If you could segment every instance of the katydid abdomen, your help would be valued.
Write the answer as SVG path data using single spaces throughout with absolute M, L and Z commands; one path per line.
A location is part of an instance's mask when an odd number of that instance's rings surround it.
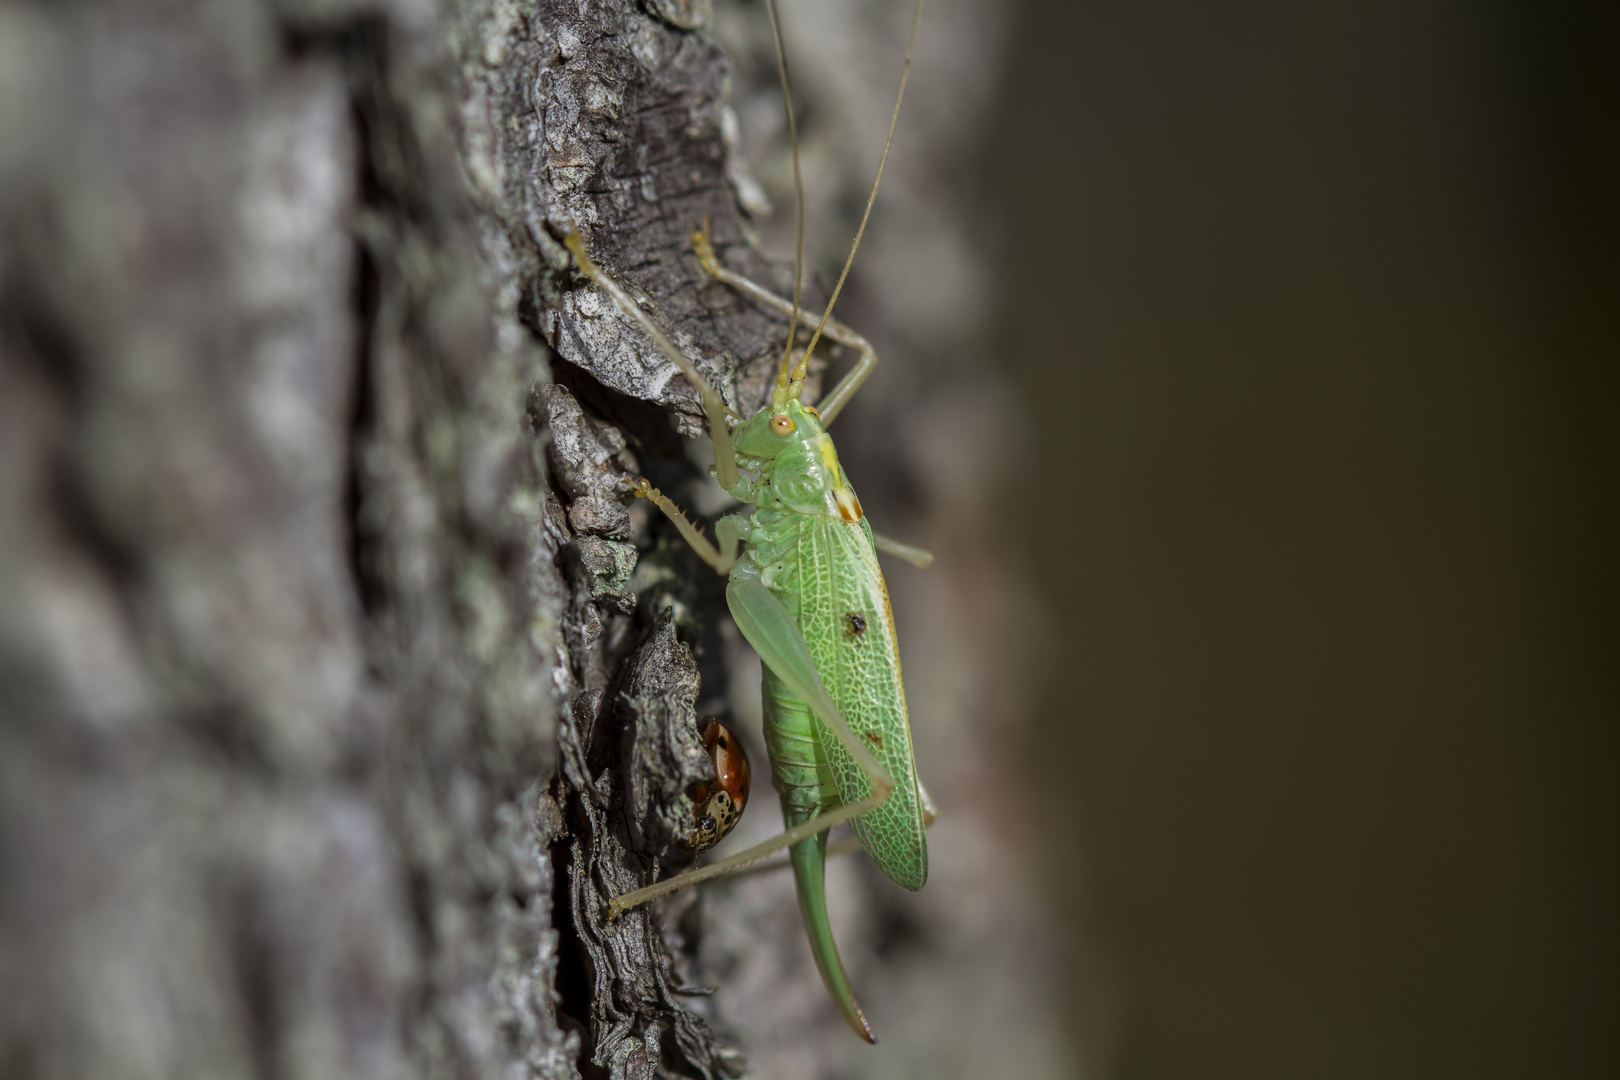
M 785 824 L 790 828 L 842 802 L 816 731 L 812 712 L 766 667 L 763 680 L 764 732 L 774 785 L 780 794 Z M 821 833 L 789 849 L 801 916 L 816 964 L 833 1001 L 856 1032 L 872 1042 L 874 1037 L 856 1000 L 838 954 L 825 903 L 824 872 L 827 833 Z
M 857 835 L 875 864 L 900 885 L 917 890 L 927 878 L 927 850 L 892 613 L 869 533 L 852 494 L 831 504 L 837 509 L 854 503 L 854 514 L 774 513 L 769 508 L 783 493 L 780 482 L 752 523 L 755 540 L 737 569 L 740 576 L 758 575 L 794 617 L 831 700 L 897 784 L 883 804 L 852 822 Z M 821 719 L 766 665 L 763 672 L 764 731 L 774 784 L 780 794 L 785 822 L 790 828 L 827 810 L 867 797 L 871 789 L 866 776 Z M 870 1041 L 874 1038 L 850 987 L 828 921 L 824 889 L 825 832 L 790 848 L 802 917 L 812 952 L 829 994 L 854 1030 Z

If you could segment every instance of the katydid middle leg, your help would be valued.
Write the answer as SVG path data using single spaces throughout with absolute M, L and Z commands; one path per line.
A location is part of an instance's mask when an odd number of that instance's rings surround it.
M 716 543 L 710 542 L 676 504 L 643 477 L 632 483 L 634 496 L 648 499 L 666 515 L 699 557 L 719 574 L 726 575 L 737 561 L 740 545 L 740 532 L 737 518 L 729 514 L 715 523 Z

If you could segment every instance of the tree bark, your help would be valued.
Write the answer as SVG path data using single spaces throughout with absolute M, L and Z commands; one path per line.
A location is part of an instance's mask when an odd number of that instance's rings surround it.
M 677 897 L 606 924 L 604 899 L 667 871 L 690 785 L 704 776 L 697 718 L 748 711 L 730 691 L 758 677 L 725 617 L 721 585 L 621 483 L 629 471 L 701 505 L 705 481 L 682 437 L 702 434 L 692 387 L 577 274 L 555 237 L 572 227 L 745 414 L 764 400 L 782 321 L 703 277 L 687 235 L 706 219 L 725 263 L 787 293 L 792 269 L 758 254 L 738 200 L 763 205 L 737 146 L 726 55 L 710 36 L 704 0 L 215 0 L 0 6 L 0 503 L 0 657 L 5 724 L 0 729 L 0 1058 L 12 1075 L 50 1077 L 740 1075 L 798 1047 L 793 1019 L 731 991 L 747 972 L 788 987 L 822 1034 L 835 1030 L 777 884 Z M 938 366 L 901 379 L 852 430 L 879 488 L 923 523 L 940 501 L 884 412 L 941 375 Z M 893 927 L 898 970 L 937 975 L 942 949 L 907 949 Z M 960 417 L 987 415 L 960 396 L 930 399 Z M 756 25 L 744 74 L 765 86 Z M 753 958 L 726 935 L 742 926 L 759 935 Z M 806 1074 L 845 1069 L 842 1046 Z M 974 948 L 1020 950 L 981 933 Z M 984 670 L 1008 671 L 1002 643 Z

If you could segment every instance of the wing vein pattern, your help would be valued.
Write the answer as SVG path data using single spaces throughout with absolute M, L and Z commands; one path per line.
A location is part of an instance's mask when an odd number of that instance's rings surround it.
M 796 618 L 817 668 L 836 706 L 897 783 L 885 804 L 855 820 L 854 830 L 874 863 L 897 884 L 912 890 L 921 888 L 927 877 L 927 851 L 893 614 L 866 523 L 853 523 L 815 514 L 806 518 L 798 531 L 796 558 L 785 559 L 779 596 L 797 600 Z M 870 786 L 865 775 L 818 715 L 815 725 L 842 802 L 849 803 L 870 794 Z

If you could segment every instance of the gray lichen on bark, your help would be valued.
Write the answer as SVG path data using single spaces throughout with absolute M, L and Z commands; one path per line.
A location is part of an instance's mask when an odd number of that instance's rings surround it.
M 492 293 L 442 107 L 452 87 L 430 6 L 226 1 L 211 4 L 6 6 L 8 94 L 0 307 L 3 311 L 5 591 L 4 851 L 5 1059 L 27 1076 L 497 1075 L 526 1060 L 538 1075 L 571 1076 L 573 1051 L 552 1019 L 549 834 L 561 821 L 539 784 L 554 760 L 551 636 L 534 625 L 548 594 L 539 475 L 522 415 L 529 386 L 544 375 L 539 348 L 491 333 Z

